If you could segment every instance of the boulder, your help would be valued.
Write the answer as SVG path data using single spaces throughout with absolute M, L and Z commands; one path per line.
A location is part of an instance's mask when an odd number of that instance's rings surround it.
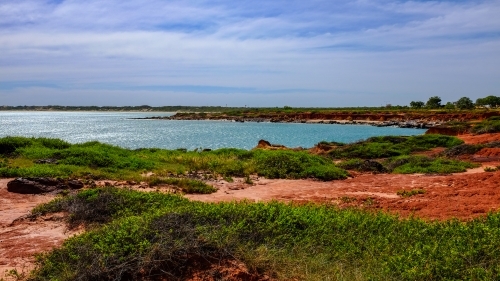
M 84 187 L 83 183 L 77 180 L 70 180 L 66 181 L 57 179 L 47 178 L 40 177 L 40 178 L 29 178 L 18 178 L 9 182 L 7 185 L 7 190 L 10 192 L 24 194 L 40 194 L 58 191 L 59 190 L 71 188 L 72 189 L 79 189 Z
M 271 144 L 271 143 L 265 140 L 261 139 L 261 141 L 260 139 L 256 148 L 265 148 L 273 146 Z
M 84 185 L 81 181 L 75 180 L 68 180 L 67 182 L 67 186 L 71 189 L 80 189 L 84 187 Z

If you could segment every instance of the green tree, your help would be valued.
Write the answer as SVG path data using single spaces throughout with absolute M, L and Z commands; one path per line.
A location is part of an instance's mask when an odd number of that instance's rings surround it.
M 410 107 L 414 109 L 419 109 L 423 107 L 424 107 L 425 103 L 421 101 L 411 101 L 410 103 Z
M 473 109 L 474 108 L 474 104 L 472 100 L 470 98 L 466 97 L 461 97 L 456 103 L 457 108 L 461 110 L 469 109 Z
M 488 105 L 492 108 L 496 108 L 496 107 L 500 106 L 500 97 L 495 96 L 491 95 L 484 98 L 484 99 L 487 105 Z
M 441 98 L 437 96 L 432 96 L 434 97 L 430 97 L 426 104 L 426 107 L 432 109 L 442 108 L 441 107 Z
M 487 100 L 484 98 L 478 98 L 476 101 L 476 106 L 482 107 L 486 107 L 487 105 Z
M 447 102 L 444 107 L 445 109 L 450 110 L 454 110 L 456 108 L 455 104 L 451 102 Z
M 499 97 L 491 95 L 483 98 L 478 98 L 476 101 L 476 106 L 485 107 L 495 108 L 500 106 L 500 97 Z

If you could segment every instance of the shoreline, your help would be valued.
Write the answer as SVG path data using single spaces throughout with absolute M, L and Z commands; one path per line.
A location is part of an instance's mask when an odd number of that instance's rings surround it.
M 393 127 L 404 128 L 427 129 L 442 125 L 445 122 L 420 120 L 407 120 L 403 121 L 391 120 L 387 121 L 365 120 L 356 120 L 334 119 L 310 119 L 290 120 L 286 120 L 263 118 L 216 118 L 212 117 L 206 118 L 179 118 L 174 115 L 172 116 L 157 116 L 138 118 L 128 118 L 135 120 L 165 120 L 188 121 L 211 121 L 234 122 L 243 123 L 247 122 L 260 123 L 284 123 L 307 124 L 326 124 L 349 125 L 367 125 L 377 127 Z

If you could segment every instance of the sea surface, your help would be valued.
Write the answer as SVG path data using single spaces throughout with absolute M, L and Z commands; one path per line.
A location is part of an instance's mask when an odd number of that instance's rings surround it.
M 166 113 L 94 112 L 0 112 L 0 137 L 9 136 L 18 136 L 60 138 L 72 143 L 81 143 L 94 140 L 127 148 L 149 148 L 153 147 L 170 149 L 183 148 L 191 149 L 200 148 L 209 148 L 214 149 L 226 147 L 249 149 L 255 147 L 260 139 L 264 139 L 274 144 L 280 144 L 290 147 L 301 147 L 308 148 L 323 140 L 349 143 L 373 136 L 390 135 L 417 135 L 425 133 L 425 129 L 413 129 L 390 127 L 376 127 L 364 125 L 272 123 L 213 121 L 148 120 L 130 119 L 155 116 L 169 116 L 174 113 Z

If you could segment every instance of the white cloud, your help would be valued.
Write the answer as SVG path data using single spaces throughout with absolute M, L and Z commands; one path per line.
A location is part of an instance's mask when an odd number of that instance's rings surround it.
M 281 89 L 282 93 L 273 96 L 288 95 L 299 104 L 309 102 L 309 94 L 289 93 L 286 89 L 315 89 L 324 100 L 328 95 L 348 105 L 357 105 L 361 99 L 365 105 L 377 105 L 381 99 L 391 99 L 403 105 L 410 100 L 436 95 L 451 99 L 467 95 L 474 97 L 488 95 L 500 87 L 500 77 L 496 67 L 500 62 L 500 1 L 470 2 L 428 2 L 360 1 L 347 3 L 323 1 L 308 2 L 292 1 L 286 6 L 280 1 L 245 4 L 229 2 L 155 1 L 86 1 L 68 0 L 58 4 L 40 1 L 9 1 L 0 5 L 0 96 L 22 89 L 1 89 L 1 82 L 26 82 L 25 95 L 33 83 L 40 82 L 63 86 L 64 90 L 53 89 L 58 95 L 78 91 L 83 95 L 94 97 L 89 91 L 109 95 L 109 84 L 122 89 L 125 99 L 136 100 L 129 88 L 150 85 L 200 85 L 230 87 L 251 87 L 267 92 Z M 257 93 L 235 93 L 234 100 L 259 97 Z M 50 88 L 42 91 L 49 97 Z M 211 92 L 208 99 L 214 100 L 215 95 Z M 203 96 L 202 90 L 192 94 Z M 97 85 L 108 85 L 100 90 Z M 221 99 L 227 94 L 216 95 Z

